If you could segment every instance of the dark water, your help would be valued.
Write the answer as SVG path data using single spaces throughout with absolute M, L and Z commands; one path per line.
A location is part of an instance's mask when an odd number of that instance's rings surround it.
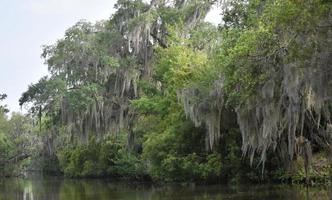
M 215 199 L 222 200 L 245 200 L 249 199 L 256 200 L 286 200 L 290 199 L 295 200 L 305 200 L 309 199 L 318 200 L 328 200 L 332 199 L 332 187 L 313 187 L 307 188 L 303 186 L 275 185 L 258 185 L 260 186 L 246 185 L 234 187 L 221 185 L 207 186 L 181 186 L 177 185 L 167 186 L 156 186 L 138 183 L 122 182 L 115 182 L 104 180 L 74 180 L 50 178 L 36 178 L 34 179 L 5 179 L 0 181 L 0 200 L 120 200 L 172 200 L 211 200 Z

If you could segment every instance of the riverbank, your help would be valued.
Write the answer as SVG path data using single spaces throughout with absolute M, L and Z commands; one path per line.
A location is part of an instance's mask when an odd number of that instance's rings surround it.
M 60 165 L 56 159 L 52 159 L 51 162 L 45 162 L 45 160 L 39 160 L 40 163 L 47 163 L 47 165 L 39 166 L 40 170 L 34 171 L 30 168 L 23 173 L 19 173 L 19 175 L 27 177 L 28 173 L 38 177 L 41 175 L 55 177 L 75 179 L 102 179 L 118 181 L 142 182 L 159 185 L 174 183 L 186 185 L 196 184 L 200 185 L 223 184 L 233 185 L 246 184 L 289 184 L 316 185 L 331 184 L 331 167 L 328 160 L 320 152 L 313 155 L 309 171 L 309 181 L 307 184 L 304 168 L 304 160 L 300 157 L 294 159 L 292 166 L 286 170 L 286 168 L 273 168 L 269 165 L 262 176 L 261 168 L 250 167 L 244 166 L 241 170 L 235 171 L 223 171 L 220 176 L 209 177 L 204 179 L 186 174 L 182 176 L 183 171 L 179 169 L 177 179 L 172 179 L 172 177 L 168 177 L 162 178 L 157 176 L 153 176 L 153 174 L 147 165 L 143 165 L 144 161 L 136 159 L 131 159 L 131 162 L 127 161 L 128 157 L 123 155 L 116 156 L 121 162 L 118 161 L 116 165 L 105 165 L 102 167 L 103 160 L 99 160 L 99 163 L 89 159 L 89 157 L 84 157 L 77 151 L 70 151 L 69 157 L 66 162 Z M 88 148 L 82 150 L 82 152 L 86 153 Z M 72 167 L 69 172 L 67 166 Z M 137 167 L 138 163 L 140 163 L 141 167 Z M 228 172 L 229 176 L 223 176 Z M 92 165 L 87 165 L 86 163 L 90 163 Z M 126 165 L 122 165 L 121 163 L 126 163 Z M 195 170 L 193 167 L 189 170 Z M 47 167 L 52 165 L 52 168 Z M 34 165 L 36 168 L 38 165 Z M 86 173 L 88 171 L 91 173 Z

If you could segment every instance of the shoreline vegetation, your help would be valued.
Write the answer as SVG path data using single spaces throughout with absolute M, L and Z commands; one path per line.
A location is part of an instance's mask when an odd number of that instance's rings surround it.
M 149 3 L 138 0 L 118 0 L 115 6 L 116 12 L 108 19 L 93 24 L 83 20 L 78 22 L 66 31 L 65 35 L 54 44 L 44 46 L 42 54 L 50 74 L 30 85 L 19 100 L 19 104 L 29 109 L 27 116 L 13 112 L 9 118 L 7 106 L 0 104 L 0 177 L 14 176 L 30 170 L 71 178 L 115 178 L 131 180 L 147 180 L 157 184 L 170 183 L 238 184 L 245 183 L 280 183 L 313 185 L 320 184 L 330 184 L 332 179 L 332 38 L 332 5 L 330 0 L 233 0 L 229 1 L 207 0 L 173 0 L 169 1 L 153 0 Z M 221 10 L 222 23 L 216 26 L 203 20 L 214 5 Z M 0 102 L 6 98 L 6 94 L 0 94 Z

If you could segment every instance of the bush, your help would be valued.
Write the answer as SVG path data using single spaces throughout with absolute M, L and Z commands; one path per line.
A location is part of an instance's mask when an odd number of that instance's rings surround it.
M 77 146 L 62 149 L 58 154 L 60 166 L 65 175 L 69 177 L 88 177 L 111 176 L 131 177 L 135 177 L 140 176 L 144 174 L 144 169 L 143 164 L 140 160 L 137 155 L 128 151 L 125 147 L 124 142 L 120 139 L 112 138 L 112 137 L 105 140 L 97 141 L 92 137 L 87 144 L 75 145 Z

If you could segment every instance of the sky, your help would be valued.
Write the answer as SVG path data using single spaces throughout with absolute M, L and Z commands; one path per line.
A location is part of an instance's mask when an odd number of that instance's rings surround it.
M 27 90 L 29 85 L 36 82 L 42 77 L 47 75 L 47 67 L 41 57 L 42 49 L 42 45 L 47 45 L 54 44 L 58 39 L 62 38 L 66 30 L 77 22 L 82 19 L 92 22 L 108 18 L 115 12 L 114 7 L 116 0 L 21 0 L 0 0 L 0 64 L 0 94 L 5 92 L 8 96 L 4 102 L 11 111 L 20 112 L 25 111 L 19 108 L 18 101 L 22 93 Z M 216 7 L 206 16 L 206 20 L 217 25 L 221 18 Z

